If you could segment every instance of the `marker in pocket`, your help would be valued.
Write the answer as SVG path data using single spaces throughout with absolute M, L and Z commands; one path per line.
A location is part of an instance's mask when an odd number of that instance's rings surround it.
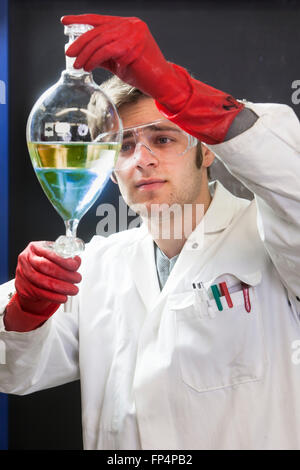
M 214 298 L 219 311 L 223 310 L 223 307 L 221 302 L 220 299 L 221 294 L 220 293 L 217 285 L 212 285 L 211 288 L 212 293 Z
M 231 308 L 233 307 L 233 303 L 230 295 L 228 290 L 226 282 L 221 282 L 219 285 L 219 286 L 222 296 L 225 296 L 228 306 Z

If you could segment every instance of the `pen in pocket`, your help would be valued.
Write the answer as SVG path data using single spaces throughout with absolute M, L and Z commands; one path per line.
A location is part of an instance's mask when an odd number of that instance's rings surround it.
M 215 317 L 215 313 L 214 310 L 211 305 L 211 301 L 207 292 L 204 286 L 203 282 L 192 283 L 193 289 L 197 289 L 198 292 L 202 301 L 202 302 L 206 303 L 207 307 L 207 310 L 210 317 L 213 318 Z

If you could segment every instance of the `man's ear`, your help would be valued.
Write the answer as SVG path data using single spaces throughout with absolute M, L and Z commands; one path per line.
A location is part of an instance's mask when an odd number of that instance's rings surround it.
M 201 143 L 202 155 L 203 159 L 202 160 L 202 165 L 207 168 L 212 164 L 215 158 L 215 155 L 205 144 Z
M 111 180 L 116 184 L 118 184 L 116 176 L 114 171 L 113 170 L 110 176 Z

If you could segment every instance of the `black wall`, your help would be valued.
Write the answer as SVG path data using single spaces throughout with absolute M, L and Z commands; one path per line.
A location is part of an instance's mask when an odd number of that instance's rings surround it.
M 230 92 L 233 96 L 255 102 L 279 102 L 289 104 L 300 116 L 300 105 L 292 103 L 292 82 L 300 78 L 299 66 L 300 60 L 299 43 L 300 1 L 243 1 L 163 1 L 98 1 L 10 0 L 10 248 L 9 253 L 10 277 L 14 276 L 17 256 L 31 240 L 53 240 L 64 231 L 63 223 L 44 195 L 34 174 L 26 147 L 25 129 L 28 115 L 34 103 L 43 91 L 57 81 L 64 66 L 64 49 L 65 37 L 59 19 L 66 14 L 93 13 L 123 16 L 137 16 L 146 21 L 167 59 L 186 67 L 197 78 L 215 87 Z M 11 449 L 81 449 L 80 408 L 80 389 L 79 382 L 21 397 L 11 396 L 9 402 L 9 440 Z M 118 202 L 119 193 L 114 184 L 110 182 L 100 198 L 81 221 L 79 234 L 86 242 L 95 234 L 97 222 L 96 209 L 101 202 Z M 252 198 L 251 194 L 232 178 L 220 163 L 216 163 L 212 170 L 213 176 L 218 178 L 237 195 Z M 98 69 L 93 76 L 98 83 L 109 75 Z

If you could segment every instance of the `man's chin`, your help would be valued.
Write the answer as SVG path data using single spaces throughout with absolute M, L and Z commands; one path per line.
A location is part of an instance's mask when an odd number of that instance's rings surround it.
M 140 216 L 143 217 L 149 217 L 151 213 L 151 203 L 132 203 L 128 204 L 132 210 Z
M 153 202 L 141 203 L 136 203 L 130 204 L 130 208 L 140 216 L 142 217 L 149 218 L 153 218 L 158 216 L 163 217 L 165 214 L 165 216 L 169 216 L 171 207 L 169 204 L 160 202 L 155 202 L 151 201 Z

